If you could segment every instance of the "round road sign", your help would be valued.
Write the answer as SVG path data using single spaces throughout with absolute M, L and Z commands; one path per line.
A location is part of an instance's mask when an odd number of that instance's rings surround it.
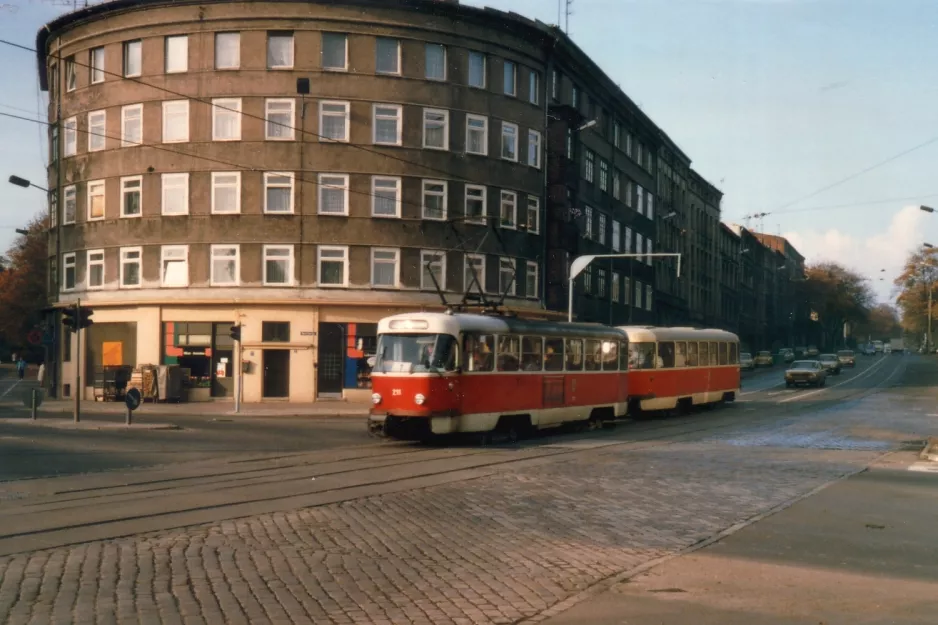
M 128 408 L 132 411 L 137 409 L 140 405 L 142 400 L 142 396 L 139 390 L 135 387 L 128 390 L 125 395 L 125 403 Z
M 28 343 L 35 345 L 39 344 L 42 340 L 42 333 L 37 330 L 33 330 L 28 333 L 27 337 Z

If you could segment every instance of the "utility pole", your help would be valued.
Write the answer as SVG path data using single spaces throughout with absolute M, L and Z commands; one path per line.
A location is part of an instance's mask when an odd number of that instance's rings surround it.
M 75 374 L 74 407 L 73 411 L 74 419 L 76 423 L 80 422 L 81 375 L 82 358 L 81 337 L 82 334 L 80 298 L 77 298 L 75 306 L 75 318 L 78 323 L 76 330 L 76 361 Z

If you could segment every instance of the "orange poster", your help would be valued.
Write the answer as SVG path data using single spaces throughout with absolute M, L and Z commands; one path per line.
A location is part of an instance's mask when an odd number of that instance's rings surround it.
M 123 365 L 122 348 L 122 342 L 104 342 L 102 345 L 102 366 Z

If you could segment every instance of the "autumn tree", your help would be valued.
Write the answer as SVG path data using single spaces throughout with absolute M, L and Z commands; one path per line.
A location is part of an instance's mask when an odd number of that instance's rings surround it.
M 929 293 L 938 278 L 938 249 L 922 247 L 911 254 L 907 260 L 902 273 L 897 277 L 894 283 L 897 289 L 896 302 L 901 313 L 901 325 L 907 331 L 922 337 L 928 330 L 929 307 L 928 309 Z M 932 302 L 932 317 L 937 313 L 936 302 Z M 932 300 L 937 299 L 932 292 Z
M 866 278 L 834 262 L 824 262 L 806 267 L 806 281 L 801 285 L 804 299 L 816 317 L 823 338 L 822 345 L 834 347 L 843 335 L 844 323 L 854 326 L 867 322 L 874 303 L 874 296 Z
M 27 335 L 42 322 L 42 309 L 47 306 L 47 273 L 48 251 L 46 218 L 36 218 L 28 226 L 28 235 L 20 235 L 7 252 L 3 269 L 0 273 L 0 339 L 12 348 L 28 351 L 34 358 L 41 354 L 41 348 L 27 345 Z
M 888 304 L 879 304 L 872 307 L 867 320 L 855 326 L 854 335 L 860 339 L 865 340 L 869 337 L 873 340 L 884 340 L 901 336 L 902 332 L 899 315 L 896 308 Z

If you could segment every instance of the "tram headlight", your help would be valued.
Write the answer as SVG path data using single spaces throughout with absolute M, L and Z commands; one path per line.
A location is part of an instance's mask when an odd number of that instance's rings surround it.
M 376 405 L 380 404 L 382 400 L 382 396 L 378 393 L 377 392 L 372 394 L 371 398 L 374 405 Z
M 422 405 L 424 404 L 426 399 L 424 395 L 420 393 L 419 393 L 415 395 L 414 400 L 417 405 Z

